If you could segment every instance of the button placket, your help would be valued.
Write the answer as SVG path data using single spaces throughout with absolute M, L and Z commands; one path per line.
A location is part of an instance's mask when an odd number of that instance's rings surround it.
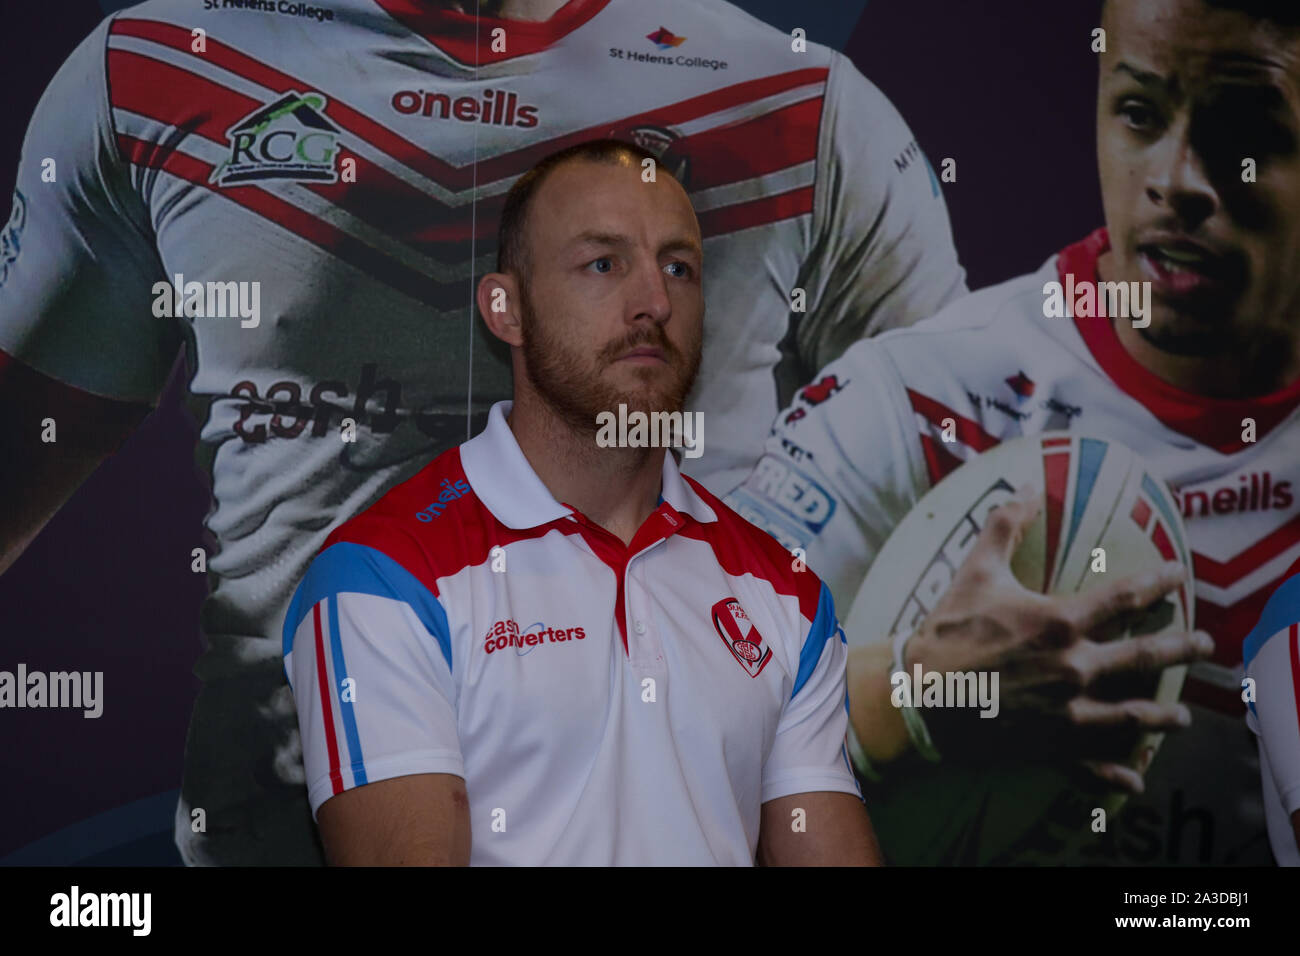
M 637 562 L 645 555 L 645 551 L 630 561 L 625 572 L 624 591 L 627 604 L 626 611 L 632 634 L 630 638 L 632 645 L 631 662 L 639 672 L 648 671 L 658 673 L 664 669 L 662 645 L 653 625 L 649 595 Z M 638 571 L 633 571 L 635 565 Z

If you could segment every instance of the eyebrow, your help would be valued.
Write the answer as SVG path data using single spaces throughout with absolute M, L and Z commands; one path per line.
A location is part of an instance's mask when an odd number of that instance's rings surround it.
M 1275 72 L 1280 68 L 1276 63 L 1252 55 L 1227 53 L 1214 56 L 1211 60 L 1212 70 L 1221 79 L 1229 79 L 1247 82 L 1261 89 L 1277 89 Z M 1114 69 L 1114 73 L 1126 73 L 1143 86 L 1177 91 L 1179 81 L 1167 79 L 1159 74 L 1140 69 L 1122 61 Z
M 629 239 L 626 235 L 587 230 L 575 236 L 571 243 L 575 245 L 584 243 L 620 247 L 625 247 L 631 244 Z M 689 252 L 702 258 L 702 250 L 699 243 L 690 237 L 678 237 L 668 240 L 659 247 L 659 253 L 672 252 Z
M 1167 85 L 1166 80 L 1158 74 L 1152 72 L 1141 70 L 1126 63 L 1121 62 L 1115 66 L 1114 72 L 1118 73 L 1122 72 L 1128 74 L 1142 85 L 1163 88 Z

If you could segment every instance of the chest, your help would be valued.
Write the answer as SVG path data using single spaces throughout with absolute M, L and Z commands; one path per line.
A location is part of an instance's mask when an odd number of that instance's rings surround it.
M 577 544 L 553 537 L 504 551 L 506 570 L 467 575 L 446 594 L 447 606 L 455 609 L 460 732 L 467 748 L 499 760 L 523 759 L 538 748 L 567 747 L 593 755 L 636 739 L 657 751 L 666 747 L 690 764 L 724 760 L 734 779 L 752 779 L 764 762 L 797 671 L 798 634 L 790 654 L 790 621 L 779 604 L 722 572 L 716 563 L 701 559 L 702 548 L 668 539 L 615 568 Z

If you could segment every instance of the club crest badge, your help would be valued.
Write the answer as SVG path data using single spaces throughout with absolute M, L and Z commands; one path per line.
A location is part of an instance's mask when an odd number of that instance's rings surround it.
M 751 677 L 757 677 L 772 657 L 771 648 L 763 645 L 761 636 L 738 601 L 733 596 L 717 602 L 712 609 L 712 619 L 718 634 L 732 655 Z

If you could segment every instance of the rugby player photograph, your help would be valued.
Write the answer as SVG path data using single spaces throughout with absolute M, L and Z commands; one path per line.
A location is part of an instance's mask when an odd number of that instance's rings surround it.
M 1108 0 L 1101 12 L 1096 113 L 1077 122 L 1094 124 L 1105 223 L 1024 276 L 982 289 L 914 326 L 856 344 L 816 374 L 776 421 L 763 458 L 727 503 L 794 549 L 828 582 L 850 643 L 849 683 L 855 762 L 886 862 L 910 864 L 1261 865 L 1294 861 L 1293 848 L 1271 853 L 1260 787 L 1260 751 L 1246 723 L 1242 645 L 1300 549 L 1295 500 L 1300 457 L 1300 6 L 1259 0 Z M 998 674 L 998 712 L 921 701 L 914 675 Z M 1295 715 L 1266 745 L 1273 768 L 1295 764 Z M 1289 691 L 1274 691 L 1266 713 L 1287 713 Z
M 927 162 L 895 163 L 918 150 L 904 119 L 846 57 L 810 37 L 805 44 L 722 0 L 572 0 L 340 0 L 326 4 L 153 0 L 108 15 L 56 72 L 28 125 L 5 239 L 0 297 L 0 411 L 16 426 L 0 434 L 0 573 L 15 564 L 43 528 L 156 405 L 180 354 L 212 506 L 176 560 L 201 568 L 209 584 L 200 619 L 204 643 L 174 825 L 179 854 L 188 865 L 322 865 L 325 861 L 308 801 L 302 742 L 281 654 L 281 632 L 292 593 L 331 531 L 487 425 L 492 406 L 510 395 L 510 350 L 485 330 L 472 306 L 479 279 L 494 267 L 496 225 L 510 184 L 544 156 L 575 143 L 608 136 L 645 148 L 688 191 L 709 263 L 705 287 L 711 321 L 687 410 L 708 412 L 704 452 L 681 467 L 717 495 L 741 482 L 757 458 L 772 418 L 801 382 L 857 339 L 931 315 L 966 292 L 938 182 Z
M 812 572 L 792 567 L 787 551 L 678 470 L 673 454 L 651 439 L 606 443 L 596 427 L 605 414 L 679 417 L 702 359 L 704 256 L 698 221 L 681 186 L 667 173 L 642 181 L 649 152 L 606 139 L 572 146 L 542 161 L 513 185 L 501 213 L 500 269 L 481 278 L 476 302 L 492 333 L 510 346 L 514 398 L 494 405 L 484 432 L 438 458 L 331 534 L 296 593 L 285 624 L 285 660 L 297 703 L 309 792 L 330 862 L 346 864 L 709 865 L 864 865 L 879 859 L 845 746 L 845 644 L 828 591 Z

